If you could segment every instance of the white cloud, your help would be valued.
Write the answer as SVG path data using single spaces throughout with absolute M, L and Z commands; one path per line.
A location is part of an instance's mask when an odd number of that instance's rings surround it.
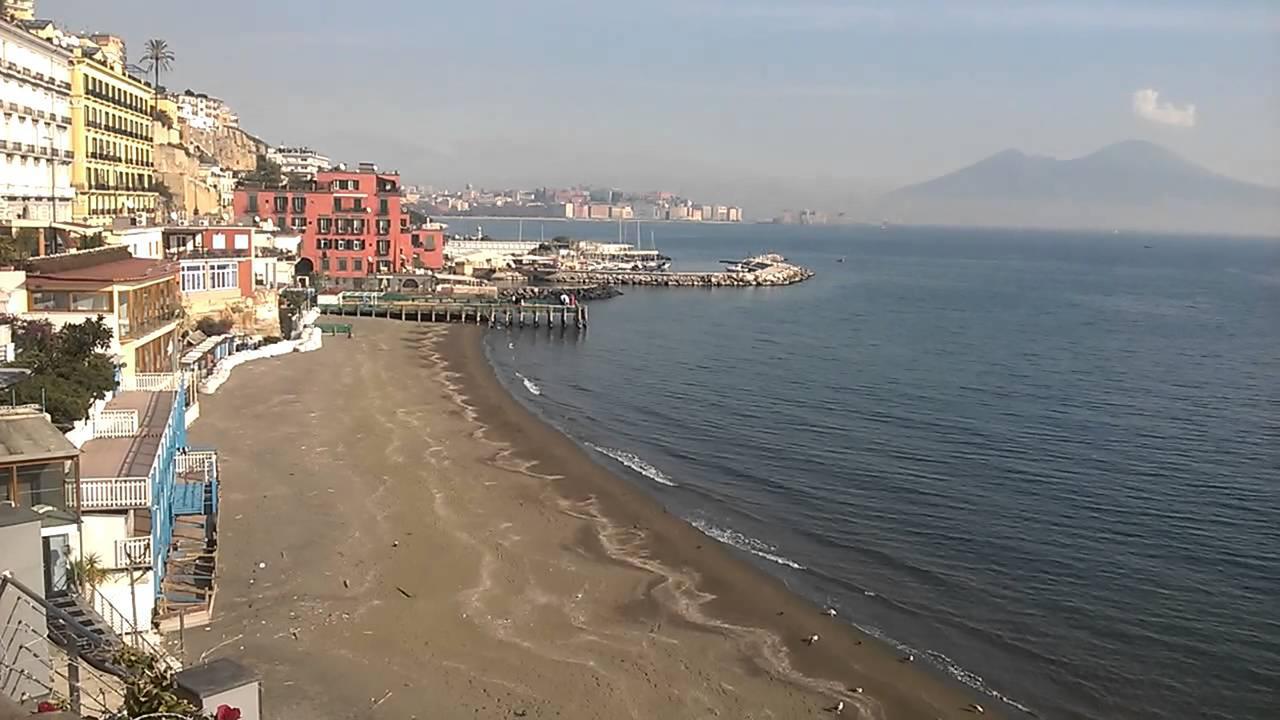
M 1155 89 L 1147 88 L 1134 91 L 1132 99 L 1132 105 L 1134 114 L 1146 120 L 1161 124 L 1183 127 L 1194 127 L 1196 123 L 1196 107 L 1193 103 L 1179 107 L 1168 101 L 1160 102 L 1159 93 Z

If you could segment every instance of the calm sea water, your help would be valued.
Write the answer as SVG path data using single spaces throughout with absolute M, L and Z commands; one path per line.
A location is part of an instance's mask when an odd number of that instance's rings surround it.
M 912 650 L 929 665 L 1044 718 L 1274 718 L 1280 699 L 1280 241 L 945 230 L 655 226 L 659 245 L 687 269 L 769 248 L 819 271 L 813 281 L 781 290 L 637 290 L 592 306 L 592 326 L 585 338 L 530 330 L 490 334 L 490 358 L 514 393 L 682 516 L 864 629 Z M 616 225 L 548 224 L 546 233 L 616 239 Z M 515 237 L 515 225 L 489 222 L 486 233 Z

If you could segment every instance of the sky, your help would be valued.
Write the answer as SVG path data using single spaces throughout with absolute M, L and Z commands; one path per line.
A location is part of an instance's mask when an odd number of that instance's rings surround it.
M 223 0 L 199 3 L 146 0 L 38 0 L 38 13 L 70 28 L 122 34 L 134 60 L 150 37 L 166 39 L 178 58 L 164 85 L 204 92 L 226 99 L 242 117 L 242 127 L 273 144 L 313 146 L 337 160 L 370 161 L 402 171 L 407 182 L 443 187 L 593 184 L 681 191 L 703 200 L 775 209 L 808 206 L 834 210 L 866 196 L 945 173 L 1009 147 L 1056 157 L 1080 156 L 1114 141 L 1137 138 L 1158 142 L 1211 169 L 1244 180 L 1280 186 L 1280 0 L 1042 0 L 897 0 L 890 2 L 815 0 L 653 0 L 634 3 L 551 0 L 459 3 L 428 0 Z

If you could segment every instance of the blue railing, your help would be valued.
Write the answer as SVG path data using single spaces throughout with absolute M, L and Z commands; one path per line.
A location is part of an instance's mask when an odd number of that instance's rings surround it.
M 174 527 L 176 474 L 175 459 L 178 449 L 186 444 L 185 408 L 186 390 L 185 377 L 181 377 L 179 381 L 169 417 L 149 476 L 152 490 L 152 564 L 155 594 L 158 600 L 162 593 L 162 583 L 165 575 L 169 551 L 172 544 Z

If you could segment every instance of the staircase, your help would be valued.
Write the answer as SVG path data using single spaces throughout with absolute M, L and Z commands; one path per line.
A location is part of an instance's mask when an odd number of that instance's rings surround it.
M 115 657 L 124 643 L 111 629 L 107 622 L 81 598 L 73 593 L 42 600 L 47 612 L 46 616 L 49 639 L 72 655 L 77 656 L 98 670 L 117 676 L 123 676 L 123 670 L 116 665 Z

